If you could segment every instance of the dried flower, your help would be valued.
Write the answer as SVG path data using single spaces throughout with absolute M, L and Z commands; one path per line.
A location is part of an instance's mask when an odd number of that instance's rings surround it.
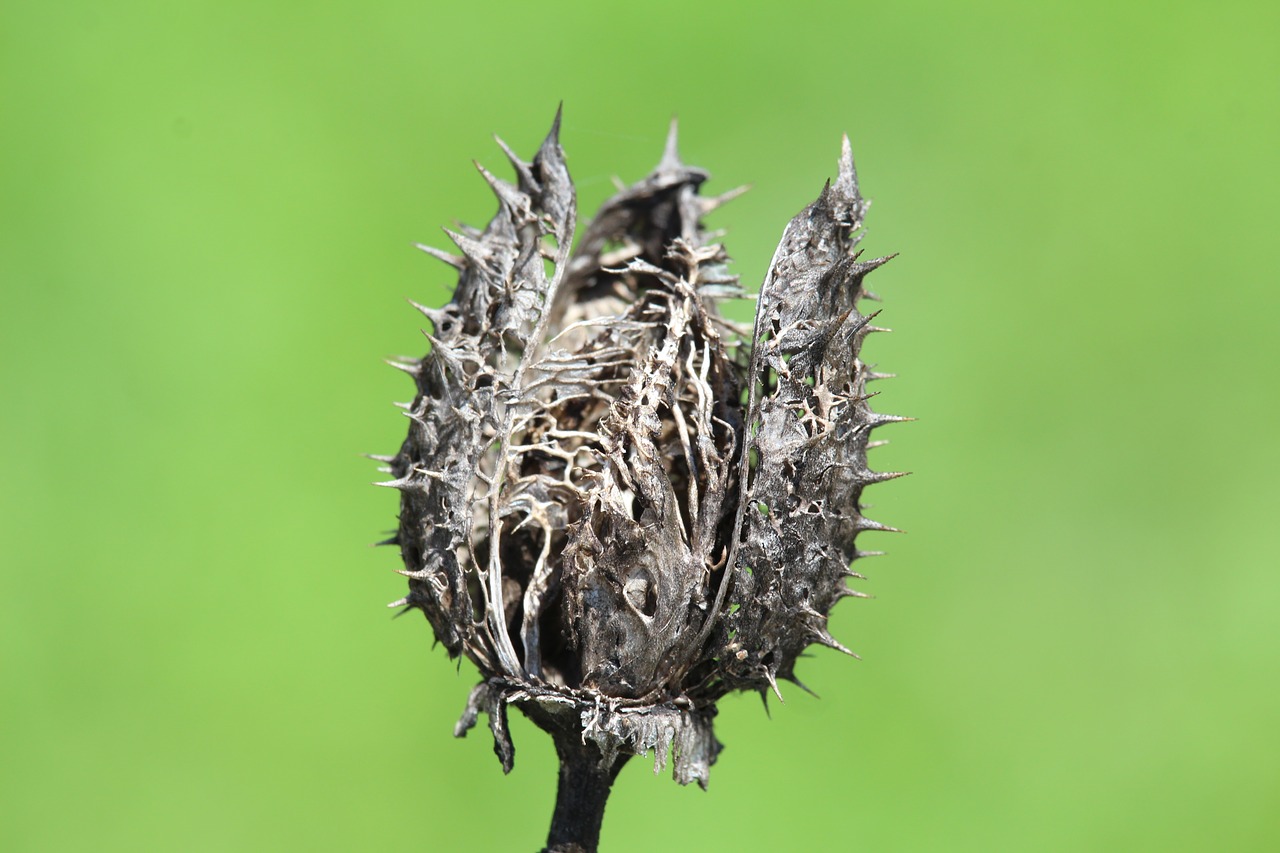
M 708 173 L 680 162 L 674 124 L 662 160 L 649 176 L 608 200 L 571 250 L 576 221 L 575 194 L 558 139 L 559 117 L 530 164 L 501 144 L 517 176 L 513 185 L 478 167 L 500 202 L 486 229 L 447 231 L 461 255 L 420 247 L 459 271 L 453 300 L 441 309 L 416 306 L 432 323 L 427 356 L 394 363 L 416 379 L 408 437 L 389 465 L 402 501 L 397 535 L 410 593 L 392 606 L 421 609 L 451 656 L 466 655 L 483 675 L 455 732 L 462 736 L 485 711 L 504 770 L 513 764 L 506 709 L 514 704 L 554 737 L 562 760 L 561 794 L 549 844 L 593 847 L 610 782 L 627 756 L 654 750 L 656 770 L 671 759 L 677 781 L 705 783 L 720 746 L 711 732 L 716 700 L 732 690 L 777 691 L 778 679 L 795 680 L 795 658 L 813 642 L 848 652 L 826 630 L 827 614 L 848 589 L 860 531 L 889 529 L 861 515 L 862 488 L 900 475 L 870 471 L 866 457 L 873 428 L 904 419 L 872 412 L 864 384 L 878 377 L 859 360 L 860 343 L 877 328 L 857 309 L 866 275 L 889 259 L 862 261 L 854 250 L 867 204 L 860 195 L 846 137 L 837 180 L 787 226 L 761 290 L 753 332 L 719 315 L 717 301 L 744 296 L 701 218 L 739 192 L 706 199 L 697 194 Z

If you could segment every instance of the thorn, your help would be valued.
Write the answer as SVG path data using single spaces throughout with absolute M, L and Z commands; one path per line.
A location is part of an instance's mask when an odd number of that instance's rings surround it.
M 905 531 L 900 529 L 888 526 L 875 521 L 864 516 L 859 515 L 855 525 L 856 530 L 859 532 L 871 530 L 883 532 L 904 533 Z
M 530 198 L 515 186 L 495 176 L 486 169 L 477 161 L 472 161 L 501 203 L 513 212 L 528 216 L 531 203 Z
M 395 480 L 375 482 L 372 485 L 381 487 L 394 488 L 402 491 L 417 490 L 422 487 L 420 483 L 414 480 L 409 475 Z
M 660 172 L 671 172 L 678 171 L 684 167 L 678 152 L 678 119 L 674 114 L 670 123 L 662 157 L 655 171 Z
M 889 481 L 910 475 L 913 472 L 875 472 L 869 471 L 860 472 L 859 478 L 859 482 L 864 485 L 876 484 Z
M 821 698 L 818 694 L 808 687 L 793 674 L 790 674 L 781 676 L 781 677 L 800 688 L 803 691 L 816 698 Z
M 418 571 L 414 571 L 405 569 L 397 569 L 396 573 L 415 580 L 427 580 L 433 577 L 435 573 L 428 569 L 423 569 Z
M 893 373 L 872 371 L 868 369 L 864 371 L 865 380 L 869 382 L 879 380 L 896 378 L 897 374 Z
M 762 687 L 757 690 L 760 696 L 767 717 L 771 720 L 771 711 L 768 700 L 769 691 Z
M 443 333 L 450 330 L 441 328 L 443 322 L 447 322 L 448 320 L 445 315 L 445 309 L 433 309 L 427 306 L 421 304 L 411 299 L 407 299 L 408 304 L 410 305 L 424 316 L 431 322 L 434 332 L 439 333 Z
M 823 189 L 818 196 L 817 203 L 830 207 L 831 180 L 829 178 L 825 181 Z
M 404 607 L 411 607 L 410 599 L 406 597 L 407 598 L 402 598 L 385 605 L 389 608 Z
M 400 542 L 397 534 L 387 539 L 377 542 L 371 543 L 371 547 L 390 546 L 399 546 Z
M 892 260 L 899 256 L 900 252 L 893 252 L 893 255 L 882 255 L 878 257 L 874 257 L 868 261 L 861 261 L 858 265 L 858 275 L 865 275 L 878 269 Z
M 861 660 L 860 656 L 848 649 L 836 640 L 824 629 L 817 629 L 815 628 L 812 633 L 816 641 L 828 647 L 839 651 L 856 659 Z
M 394 461 L 395 456 L 374 454 L 361 454 L 362 456 L 371 460 L 383 463 L 390 463 Z
M 875 550 L 866 550 L 868 551 L 857 550 L 854 555 L 854 559 L 874 558 L 875 557 L 885 556 L 886 552 Z M 851 571 L 850 576 L 862 578 L 856 573 Z
M 416 377 L 420 375 L 421 371 L 421 363 L 406 363 L 388 359 L 384 359 L 385 363 L 412 376 Z
M 881 413 L 871 412 L 869 414 L 870 428 L 874 429 L 887 424 L 905 422 L 911 422 L 917 419 L 913 417 L 899 416 Z
M 545 157 L 550 156 L 560 148 L 560 141 L 559 137 L 563 110 L 563 100 L 558 105 L 552 125 L 535 158 L 535 162 Z
M 778 698 L 781 703 L 785 704 L 785 700 L 784 700 L 777 684 L 776 679 L 772 670 L 766 668 L 765 675 L 774 693 Z
M 729 202 L 743 195 L 752 188 L 752 184 L 745 184 L 715 196 L 697 199 L 701 215 L 705 215 L 718 209 Z
M 447 228 L 441 228 L 462 251 L 467 260 L 479 263 L 488 255 L 486 246 L 478 240 Z
M 455 268 L 460 270 L 464 269 L 466 264 L 464 258 L 444 251 L 428 245 L 420 243 L 413 243 L 415 248 Z
M 530 171 L 531 164 L 527 163 L 517 156 L 511 148 L 499 137 L 495 134 L 494 138 L 517 174 L 522 188 L 536 192 L 539 188 Z
M 870 599 L 875 597 L 872 595 L 843 586 L 838 589 L 837 594 L 840 598 L 853 597 L 863 599 Z
M 846 197 L 856 199 L 858 195 L 857 177 L 852 155 L 851 144 L 847 134 L 843 133 L 836 186 L 837 191 Z

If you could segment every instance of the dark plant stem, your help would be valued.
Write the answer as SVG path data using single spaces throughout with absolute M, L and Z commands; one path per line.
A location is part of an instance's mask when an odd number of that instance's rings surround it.
M 601 754 L 593 742 L 582 743 L 580 734 L 571 732 L 557 732 L 554 737 L 560 764 L 556 803 L 544 853 L 594 853 L 597 849 L 605 808 L 613 782 L 629 756 L 620 754 L 609 767 L 601 767 Z

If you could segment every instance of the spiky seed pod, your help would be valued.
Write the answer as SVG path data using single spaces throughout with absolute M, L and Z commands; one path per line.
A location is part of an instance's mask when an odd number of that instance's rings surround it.
M 447 231 L 461 255 L 420 247 L 459 270 L 454 298 L 440 310 L 416 306 L 431 321 L 430 352 L 420 360 L 394 364 L 417 382 L 407 439 L 389 465 L 402 500 L 398 535 L 410 594 L 393 605 L 421 609 L 451 656 L 466 655 L 483 675 L 456 730 L 461 735 L 486 711 L 504 769 L 512 767 L 505 708 L 513 703 L 555 736 L 563 758 L 574 742 L 595 744 L 601 768 L 613 768 L 618 757 L 655 750 L 655 770 L 673 753 L 676 780 L 704 784 L 719 747 L 710 729 L 717 699 L 732 690 L 777 690 L 777 679 L 793 679 L 796 657 L 813 642 L 846 651 L 826 630 L 827 614 L 848 589 L 859 532 L 889 529 L 861 515 L 862 488 L 899 475 L 870 471 L 866 456 L 872 430 L 900 419 L 872 412 L 865 386 L 875 375 L 858 359 L 862 340 L 876 329 L 858 307 L 865 277 L 888 259 L 861 261 L 855 249 L 868 203 L 859 194 L 848 139 L 844 140 L 837 180 L 787 226 L 762 287 L 753 332 L 724 319 L 717 302 L 742 296 L 724 250 L 704 229 L 701 218 L 737 192 L 709 199 L 697 194 L 708 173 L 680 162 L 674 123 L 661 161 L 650 175 L 607 201 L 570 252 L 576 223 L 574 190 L 558 139 L 560 114 L 532 162 L 524 162 L 499 141 L 516 174 L 514 185 L 478 168 L 498 199 L 498 211 L 484 230 Z

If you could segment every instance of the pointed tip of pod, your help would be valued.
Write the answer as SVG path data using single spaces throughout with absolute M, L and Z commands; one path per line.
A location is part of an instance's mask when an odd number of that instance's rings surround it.
M 537 157 L 539 158 L 550 155 L 554 152 L 560 152 L 560 135 L 563 112 L 563 100 L 558 105 L 550 130 L 541 145 L 539 149 Z
M 842 139 L 836 186 L 837 191 L 850 198 L 856 198 L 858 194 L 857 175 L 853 159 L 851 143 L 847 134 L 843 134 Z
M 673 115 L 670 122 L 664 146 L 664 150 L 656 171 L 661 172 L 673 172 L 678 171 L 684 167 L 678 152 L 678 117 Z

